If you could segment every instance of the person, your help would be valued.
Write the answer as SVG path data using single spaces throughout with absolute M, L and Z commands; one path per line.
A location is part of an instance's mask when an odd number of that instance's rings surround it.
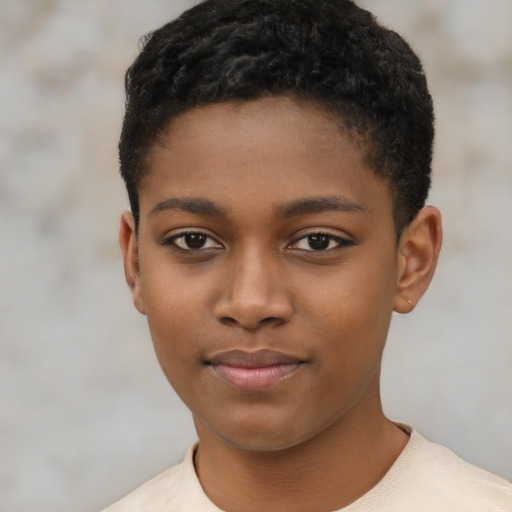
M 157 357 L 169 382 L 192 413 L 198 439 L 181 464 L 167 470 L 110 507 L 106 512 L 152 511 L 380 511 L 512 511 L 512 484 L 462 460 L 446 448 L 429 442 L 413 428 L 386 418 L 378 392 L 381 361 L 392 313 L 408 313 L 415 307 L 432 280 L 441 245 L 442 233 L 440 211 L 426 203 L 430 182 L 433 139 L 433 106 L 420 60 L 398 34 L 379 25 L 373 16 L 349 0 L 206 0 L 146 37 L 142 50 L 126 74 L 126 110 L 119 147 L 121 168 L 132 210 L 123 214 L 119 234 L 127 280 L 137 310 L 146 315 Z

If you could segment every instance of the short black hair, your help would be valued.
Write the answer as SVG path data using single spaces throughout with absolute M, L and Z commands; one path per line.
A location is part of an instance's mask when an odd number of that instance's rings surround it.
M 139 218 L 138 186 L 147 171 L 146 160 L 149 151 L 171 119 L 181 113 L 199 106 L 228 101 L 247 101 L 271 95 L 289 95 L 317 103 L 337 114 L 344 126 L 360 135 L 364 139 L 368 163 L 373 171 L 389 180 L 394 196 L 394 220 L 397 234 L 412 220 L 424 205 L 430 188 L 434 122 L 433 106 L 420 60 L 407 43 L 396 33 L 378 24 L 372 14 L 348 0 L 206 0 L 145 37 L 139 55 L 126 73 L 126 109 L 119 146 L 121 174 L 126 184 L 131 207 L 137 225 Z

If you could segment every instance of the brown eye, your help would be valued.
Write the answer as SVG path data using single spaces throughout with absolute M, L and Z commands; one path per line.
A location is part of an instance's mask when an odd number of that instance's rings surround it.
M 202 248 L 205 244 L 207 239 L 206 235 L 198 233 L 190 233 L 183 236 L 184 244 L 189 248 L 193 249 L 197 249 Z
M 332 238 L 326 235 L 322 234 L 317 234 L 313 235 L 308 235 L 307 240 L 309 247 L 313 250 L 324 250 L 328 248 Z
M 222 248 L 222 246 L 211 237 L 206 234 L 198 232 L 189 232 L 174 236 L 167 242 L 181 249 L 189 251 L 210 249 L 215 248 Z
M 330 234 L 321 232 L 314 232 L 297 240 L 288 247 L 291 249 L 296 249 L 309 252 L 318 252 L 334 250 L 353 245 L 351 240 Z

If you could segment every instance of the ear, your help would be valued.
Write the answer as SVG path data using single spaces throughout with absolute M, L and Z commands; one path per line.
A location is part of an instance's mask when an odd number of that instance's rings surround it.
M 410 225 L 405 228 L 400 238 L 398 258 L 397 290 L 394 305 L 394 311 L 401 313 L 408 313 L 412 311 L 428 287 L 432 279 L 437 263 L 442 242 L 442 228 L 440 212 L 436 208 L 429 206 L 420 211 Z
M 134 304 L 140 313 L 145 314 L 144 302 L 141 287 L 140 271 L 138 253 L 137 237 L 134 218 L 131 212 L 124 212 L 120 220 L 119 241 L 122 251 L 124 264 L 125 276 L 127 283 L 131 291 Z

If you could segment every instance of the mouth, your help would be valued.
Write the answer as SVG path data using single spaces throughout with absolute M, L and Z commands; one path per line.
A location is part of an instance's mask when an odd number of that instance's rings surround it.
M 275 386 L 284 380 L 292 376 L 305 362 L 293 357 L 276 351 L 266 350 L 261 350 L 254 352 L 247 352 L 239 350 L 234 350 L 218 354 L 206 363 L 219 377 L 229 384 L 244 392 L 260 392 Z

